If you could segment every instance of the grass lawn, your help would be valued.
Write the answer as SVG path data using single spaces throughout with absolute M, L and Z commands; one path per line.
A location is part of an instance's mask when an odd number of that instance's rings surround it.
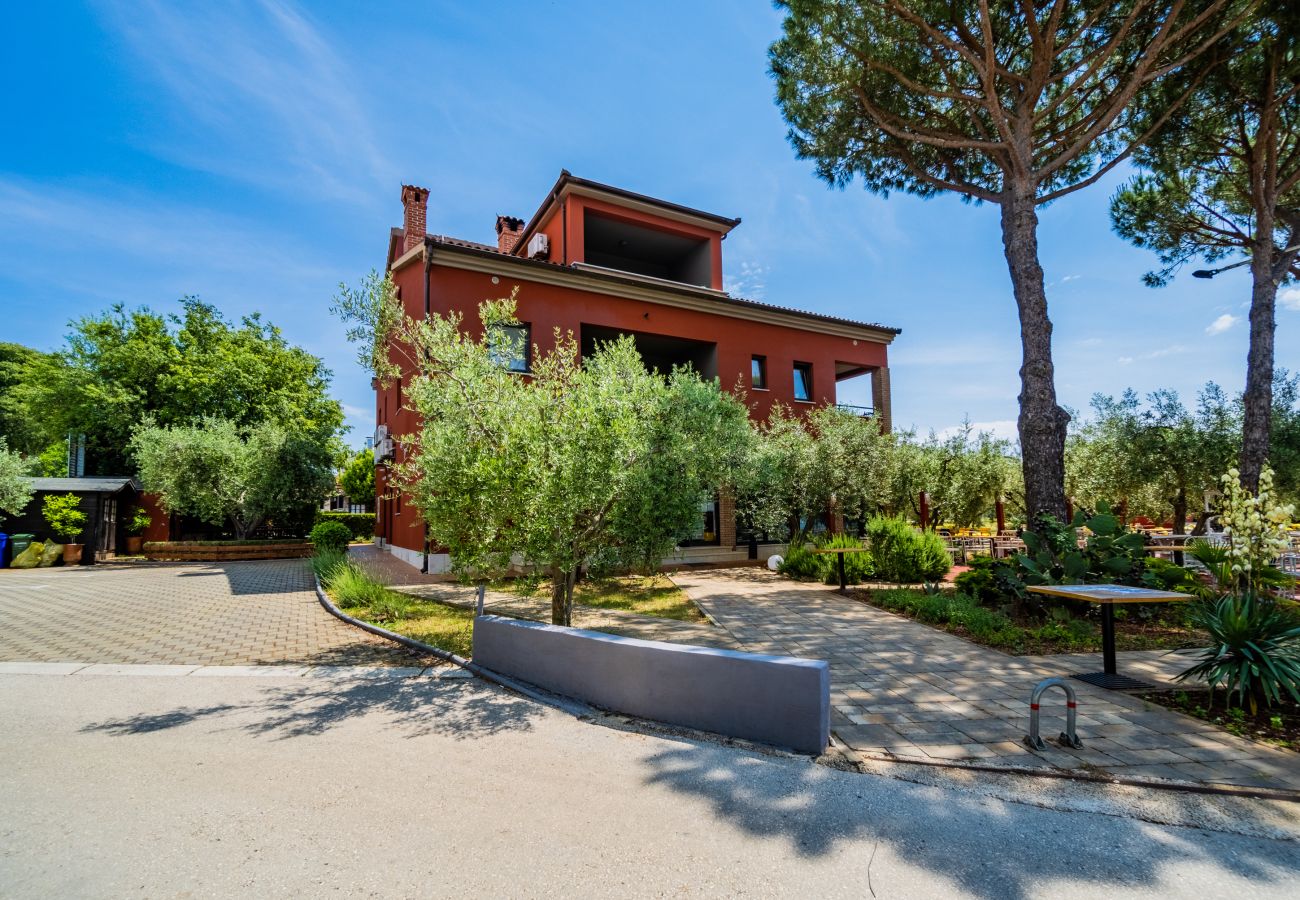
M 657 574 L 649 576 L 634 575 L 585 580 L 575 585 L 575 605 L 604 609 L 621 610 L 654 617 L 694 622 L 706 622 L 705 617 L 683 591 L 664 575 Z M 492 585 L 492 589 L 510 592 L 523 596 L 550 600 L 550 583 L 537 584 L 527 579 L 510 579 Z
M 331 597 L 348 615 L 468 659 L 472 654 L 473 611 L 384 589 L 377 585 L 366 593 L 365 602 L 356 603 L 332 587 L 325 588 Z
M 1100 620 L 1080 617 L 1047 622 L 1017 621 L 996 610 L 981 606 L 964 594 L 945 592 L 933 594 L 907 589 L 877 590 L 859 589 L 852 594 L 860 600 L 958 635 L 979 644 L 1017 655 L 1041 655 L 1101 651 Z M 1174 649 L 1204 637 L 1194 630 L 1168 620 L 1142 621 L 1127 617 L 1116 624 L 1116 643 L 1119 650 Z

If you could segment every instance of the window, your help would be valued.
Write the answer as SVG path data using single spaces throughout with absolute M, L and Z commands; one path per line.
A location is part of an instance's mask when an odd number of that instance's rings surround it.
M 751 378 L 752 388 L 763 390 L 767 390 L 766 365 L 766 358 L 763 356 L 753 356 L 751 362 Z
M 530 326 L 526 324 L 493 326 L 488 336 L 489 353 L 493 362 L 512 372 L 525 373 L 529 371 L 530 333 Z
M 794 400 L 811 402 L 813 398 L 813 390 L 812 367 L 810 363 L 795 363 L 793 368 L 794 384 Z

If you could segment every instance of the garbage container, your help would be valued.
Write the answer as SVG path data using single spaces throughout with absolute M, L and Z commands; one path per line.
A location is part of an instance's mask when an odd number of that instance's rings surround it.
M 4 533 L 0 533 L 0 568 L 4 568 L 8 566 L 8 560 L 7 553 L 9 536 Z
M 35 534 L 19 534 L 17 533 L 10 536 L 10 541 L 11 545 L 9 558 L 11 559 L 22 552 L 35 540 Z

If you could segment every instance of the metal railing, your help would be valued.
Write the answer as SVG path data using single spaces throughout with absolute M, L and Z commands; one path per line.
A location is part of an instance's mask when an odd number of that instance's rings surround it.
M 836 408 L 864 417 L 872 417 L 874 414 L 874 407 L 837 403 Z

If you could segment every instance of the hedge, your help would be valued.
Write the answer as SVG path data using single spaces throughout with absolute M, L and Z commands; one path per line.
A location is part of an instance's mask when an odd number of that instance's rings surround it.
M 375 523 L 375 513 L 354 513 L 323 511 L 318 511 L 315 520 L 316 524 L 326 521 L 340 522 L 350 529 L 354 540 L 363 541 L 369 541 L 373 538 Z

